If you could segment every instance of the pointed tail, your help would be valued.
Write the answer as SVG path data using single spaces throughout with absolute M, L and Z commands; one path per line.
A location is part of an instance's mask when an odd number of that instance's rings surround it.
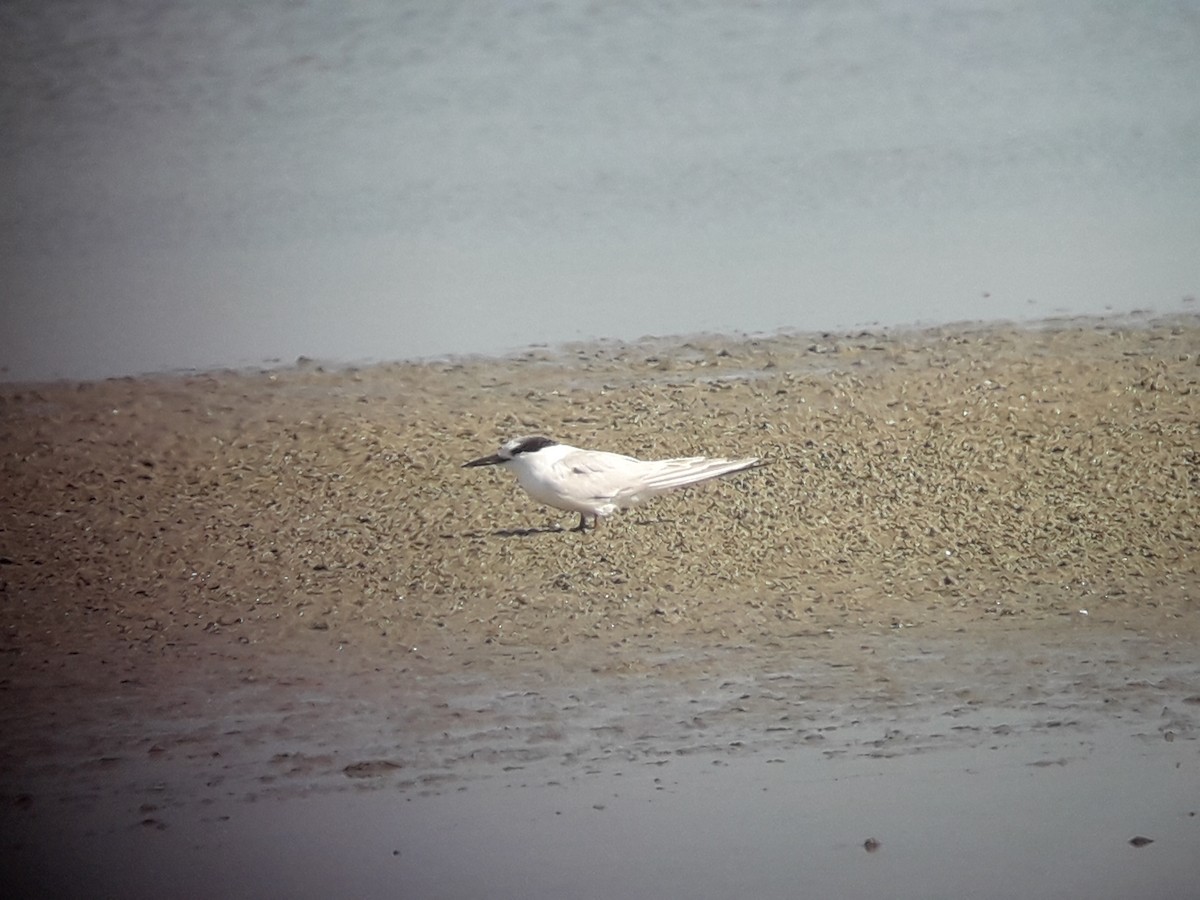
M 670 490 L 703 482 L 726 475 L 766 465 L 760 458 L 746 458 L 734 460 L 719 458 L 693 457 L 656 461 L 656 469 L 643 478 L 644 490 L 639 492 L 641 499 Z

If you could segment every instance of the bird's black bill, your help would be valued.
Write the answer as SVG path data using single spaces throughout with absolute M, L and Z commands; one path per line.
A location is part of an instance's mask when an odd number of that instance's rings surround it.
M 466 463 L 461 467 L 475 467 L 491 465 L 496 465 L 508 461 L 496 453 L 488 456 L 473 460 Z

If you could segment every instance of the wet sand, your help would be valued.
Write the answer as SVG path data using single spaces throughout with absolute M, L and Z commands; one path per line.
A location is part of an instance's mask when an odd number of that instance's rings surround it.
M 190 896 L 321 896 L 323 884 L 380 896 L 473 896 L 490 888 L 509 896 L 722 895 L 745 884 L 762 896 L 794 896 L 798 882 L 849 896 L 1025 896 L 1062 891 L 1117 897 L 1162 893 L 1200 878 L 1197 615 L 1200 457 L 1200 319 L 1053 320 L 1034 327 L 962 325 L 923 330 L 604 343 L 532 351 L 515 358 L 176 376 L 1 388 L 4 506 L 0 510 L 4 720 L 0 739 L 5 865 L 31 891 L 157 895 L 183 878 Z M 761 455 L 769 466 L 661 499 L 578 536 L 573 517 L 534 505 L 503 472 L 458 467 L 522 432 L 639 455 Z M 626 865 L 596 867 L 595 845 L 621 853 Z

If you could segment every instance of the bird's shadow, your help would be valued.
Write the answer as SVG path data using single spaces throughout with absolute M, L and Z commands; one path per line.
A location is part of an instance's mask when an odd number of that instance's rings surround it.
M 556 524 L 539 527 L 497 529 L 489 532 L 473 531 L 462 536 L 470 538 L 494 537 L 509 538 L 525 538 L 543 535 L 554 535 L 570 533 L 579 533 L 578 528 L 569 528 Z M 649 526 L 674 523 L 674 519 L 658 517 L 653 519 L 645 518 L 631 519 L 632 524 L 640 526 Z M 597 530 L 594 525 L 585 532 L 591 534 Z M 452 537 L 449 533 L 444 537 Z
M 558 525 L 523 528 L 500 529 L 492 531 L 474 531 L 459 533 L 444 532 L 441 536 L 446 539 L 459 538 L 464 538 L 478 539 L 490 537 L 531 537 L 539 535 L 564 533 L 570 530 Z
M 552 526 L 524 528 L 502 529 L 491 532 L 491 536 L 502 537 L 529 537 L 544 534 L 558 534 L 566 532 L 570 530 L 558 525 Z
M 674 524 L 677 519 L 658 517 L 653 519 L 643 518 L 631 519 L 632 523 L 641 526 L 648 526 L 664 524 Z

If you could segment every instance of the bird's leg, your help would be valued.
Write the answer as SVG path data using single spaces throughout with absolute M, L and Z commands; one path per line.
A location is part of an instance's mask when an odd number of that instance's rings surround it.
M 570 530 L 581 533 L 586 531 L 586 516 L 584 513 L 580 513 L 580 519 L 579 524 L 574 528 Z

